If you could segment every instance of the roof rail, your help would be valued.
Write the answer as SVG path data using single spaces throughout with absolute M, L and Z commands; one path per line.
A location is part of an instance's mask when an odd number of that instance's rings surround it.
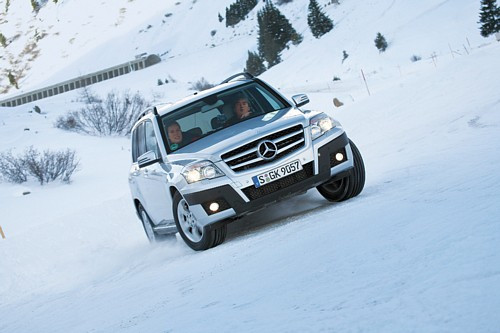
M 247 72 L 242 72 L 231 76 L 220 83 L 221 84 L 227 83 L 241 76 L 242 76 L 246 79 L 253 79 L 254 77 L 253 75 Z
M 152 108 L 150 107 L 145 110 L 145 111 L 140 114 L 137 120 L 139 120 L 147 114 L 152 112 L 154 115 L 158 115 L 158 111 L 156 106 L 155 106 Z

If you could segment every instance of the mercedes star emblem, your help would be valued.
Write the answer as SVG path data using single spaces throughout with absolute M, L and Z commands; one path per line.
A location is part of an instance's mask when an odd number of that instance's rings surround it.
M 258 155 L 265 160 L 270 160 L 274 158 L 277 154 L 278 149 L 275 143 L 269 140 L 265 140 L 260 143 L 258 147 Z

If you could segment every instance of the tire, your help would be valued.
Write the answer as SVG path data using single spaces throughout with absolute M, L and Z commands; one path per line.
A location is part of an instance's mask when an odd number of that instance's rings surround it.
M 335 181 L 329 181 L 316 187 L 318 188 L 319 193 L 328 200 L 334 202 L 338 202 L 346 200 L 359 195 L 364 187 L 365 181 L 365 169 L 363 160 L 361 155 L 355 144 L 350 139 L 349 142 L 353 153 L 354 163 L 354 167 L 348 176 Z
M 176 225 L 180 235 L 189 247 L 196 251 L 205 250 L 216 246 L 222 243 L 225 239 L 227 232 L 227 225 L 225 223 L 218 227 L 212 229 L 200 227 L 197 223 L 196 219 L 193 215 L 186 200 L 177 191 L 173 198 L 173 212 Z
M 176 239 L 175 234 L 163 235 L 159 234 L 154 231 L 152 222 L 144 208 L 140 204 L 138 208 L 139 213 L 145 233 L 150 243 L 153 243 L 169 241 L 173 241 Z

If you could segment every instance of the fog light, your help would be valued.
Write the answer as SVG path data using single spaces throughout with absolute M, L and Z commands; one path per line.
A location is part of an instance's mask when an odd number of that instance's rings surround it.
M 219 210 L 219 204 L 216 202 L 212 202 L 214 203 L 211 203 L 209 207 L 210 211 L 215 212 Z
M 340 162 L 341 161 L 344 159 L 344 155 L 341 153 L 337 153 L 335 156 L 336 160 Z

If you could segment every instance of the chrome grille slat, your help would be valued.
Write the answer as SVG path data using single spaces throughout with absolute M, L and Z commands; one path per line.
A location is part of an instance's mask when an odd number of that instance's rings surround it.
M 235 172 L 247 170 L 276 161 L 298 149 L 304 146 L 305 142 L 304 131 L 302 125 L 297 125 L 269 134 L 254 140 L 246 143 L 239 147 L 225 153 L 221 155 L 221 159 Z M 275 158 L 270 160 L 260 157 L 258 153 L 258 144 L 265 140 L 272 141 L 278 148 Z
M 287 150 L 293 147 L 294 146 L 299 144 L 305 141 L 303 138 L 299 141 L 297 141 L 282 148 L 278 150 L 278 154 L 282 153 L 282 152 Z
M 299 131 L 297 131 L 289 134 L 285 136 L 278 138 L 280 139 L 270 140 L 277 144 L 278 143 L 292 137 L 301 133 L 303 133 L 303 131 L 301 130 Z
M 250 164 L 258 162 L 263 160 L 265 160 L 260 157 L 256 157 L 258 158 L 245 162 L 241 163 L 237 165 L 231 166 L 232 169 L 236 169 Z
M 254 149 L 245 151 L 229 158 L 225 159 L 224 161 L 227 163 L 234 160 L 244 156 L 248 155 L 252 153 L 256 153 L 257 152 L 257 148 Z

